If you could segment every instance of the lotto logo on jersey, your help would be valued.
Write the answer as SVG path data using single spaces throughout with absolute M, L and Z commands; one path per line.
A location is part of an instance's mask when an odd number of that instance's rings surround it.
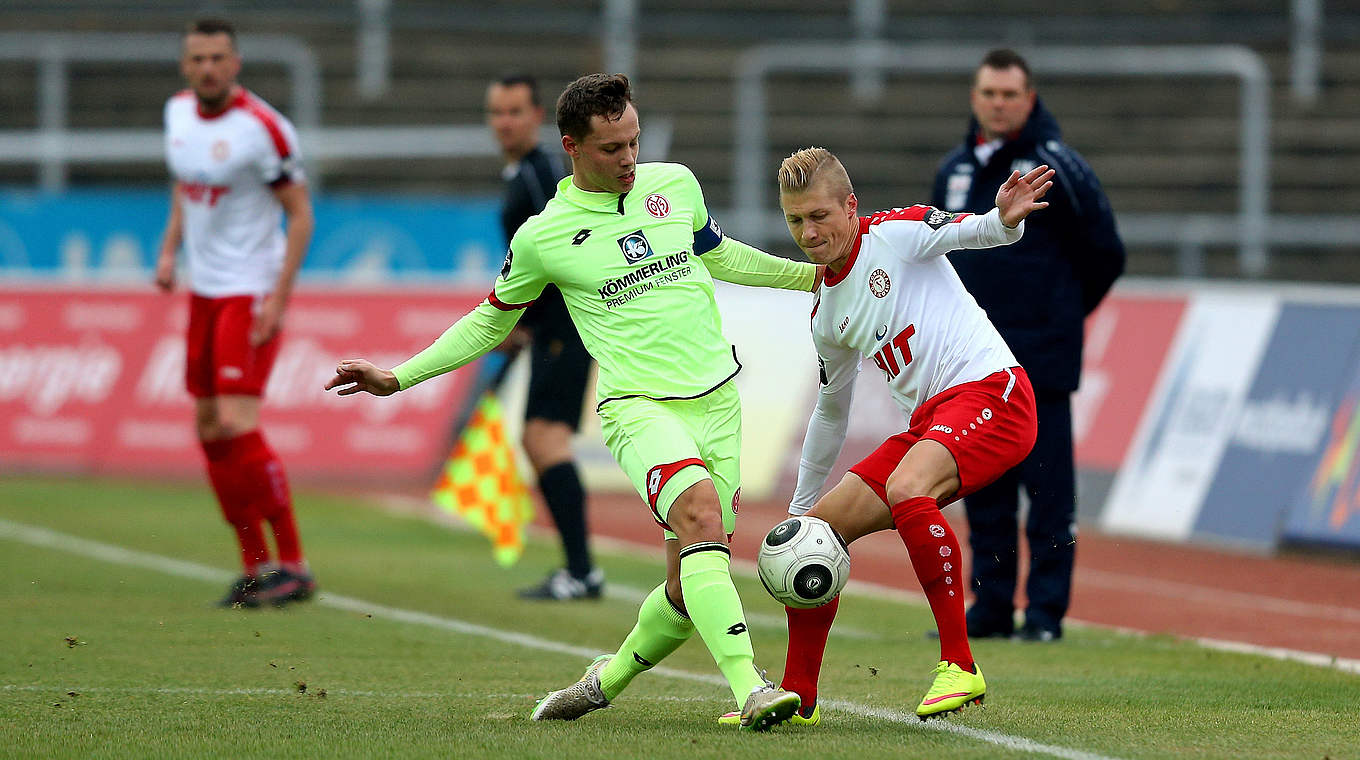
M 625 259 L 627 263 L 634 264 L 652 255 L 652 250 L 649 243 L 642 230 L 638 230 L 617 240 Z

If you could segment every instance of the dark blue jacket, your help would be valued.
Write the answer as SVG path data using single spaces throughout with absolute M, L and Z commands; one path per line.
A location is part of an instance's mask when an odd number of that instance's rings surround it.
M 1063 143 L 1056 120 L 1037 99 L 1030 117 L 1018 137 L 1003 144 L 983 167 L 973 153 L 979 131 L 978 121 L 972 119 L 963 143 L 942 161 L 934 185 L 932 205 L 946 210 L 983 213 L 995 206 L 995 195 L 1014 167 L 1024 172 L 1045 163 L 1057 171 L 1046 199 L 1050 206 L 1027 216 L 1023 239 L 1008 246 L 977 251 L 957 251 L 948 255 L 967 289 L 981 305 L 1026 370 L 1036 389 L 1071 391 L 1077 389 L 1081 370 L 1084 319 L 1100 302 L 1124 268 L 1125 254 L 1107 198 L 1091 168 L 1077 152 Z

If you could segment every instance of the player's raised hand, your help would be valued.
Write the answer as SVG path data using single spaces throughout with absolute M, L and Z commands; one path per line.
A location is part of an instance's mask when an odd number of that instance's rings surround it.
M 362 391 L 377 396 L 388 396 L 399 390 L 398 380 L 391 371 L 377 367 L 365 359 L 348 359 L 340 362 L 337 367 L 336 374 L 325 386 L 325 391 L 339 388 L 338 395 L 342 396 L 351 395 Z
M 1048 207 L 1048 202 L 1040 200 L 1052 186 L 1052 179 L 1056 172 L 1045 165 L 1041 165 L 1022 175 L 1015 170 L 997 192 L 996 201 L 1002 221 L 1007 227 L 1015 228 L 1030 212 Z

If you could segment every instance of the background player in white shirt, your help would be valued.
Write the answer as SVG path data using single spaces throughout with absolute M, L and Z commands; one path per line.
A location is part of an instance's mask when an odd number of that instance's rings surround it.
M 967 643 L 959 543 L 938 509 L 992 481 L 1026 456 L 1036 439 L 1034 400 L 1028 379 L 991 323 L 962 285 L 944 254 L 952 249 L 1000 246 L 1021 238 L 1023 218 L 1048 204 L 1039 200 L 1051 186 L 1052 173 L 1044 165 L 1022 176 L 1015 172 L 996 195 L 996 208 L 984 215 L 950 214 L 923 205 L 860 216 L 848 173 L 832 153 L 811 147 L 786 158 L 779 171 L 781 207 L 794 240 L 812 262 L 827 265 L 827 275 L 813 302 L 812 331 L 821 366 L 821 391 L 807 431 L 791 514 L 809 513 L 828 521 L 848 543 L 873 532 L 895 528 L 902 537 L 940 631 L 941 655 L 932 687 L 916 710 L 922 718 L 948 713 L 983 697 L 987 688 Z M 910 420 L 908 431 L 891 438 L 847 473 L 840 483 L 816 500 L 845 439 L 853 384 L 863 356 L 882 370 L 896 402 Z M 815 722 L 817 676 L 838 599 L 811 610 L 788 609 L 790 640 L 782 688 L 799 693 L 805 706 L 797 722 Z
M 281 463 L 258 430 L 261 396 L 277 351 L 283 316 L 314 227 L 310 199 L 300 167 L 297 136 L 291 124 L 275 110 L 235 82 L 241 65 L 232 24 L 218 19 L 201 19 L 190 25 L 185 34 L 181 70 L 190 87 L 170 98 L 165 108 L 167 162 L 174 180 L 169 215 L 156 272 L 156 284 L 167 293 L 175 287 L 176 252 L 184 245 L 191 298 L 186 357 L 186 386 L 195 399 L 197 432 L 206 457 L 209 477 L 225 518 L 237 534 L 244 571 L 221 603 L 226 606 L 258 606 L 263 600 L 277 604 L 308 598 L 316 588 L 301 551 L 286 477 Z M 274 533 L 279 563 L 274 566 L 261 528 L 267 519 Z

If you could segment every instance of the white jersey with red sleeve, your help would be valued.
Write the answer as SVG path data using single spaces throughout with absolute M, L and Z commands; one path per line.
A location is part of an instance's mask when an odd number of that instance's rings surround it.
M 222 113 L 203 114 L 192 91 L 183 91 L 168 99 L 164 111 L 166 156 L 183 212 L 183 238 L 190 288 L 194 293 L 207 297 L 266 294 L 274 288 L 284 258 L 286 238 L 282 224 L 284 211 L 271 190 L 284 184 L 303 181 L 296 131 L 288 120 L 256 96 L 241 87 Z
M 884 375 L 892 396 L 908 420 L 920 403 L 947 389 L 1017 365 L 1012 352 L 964 286 L 944 254 L 956 249 L 993 247 L 1017 241 L 1023 235 L 1023 224 L 1013 229 L 1003 226 L 996 208 L 984 215 L 944 212 L 925 205 L 879 212 L 860 219 L 860 234 L 844 267 L 833 275 L 829 273 L 816 295 L 812 316 L 812 336 L 819 358 L 822 385 L 804 443 L 797 485 L 790 509 L 795 515 L 808 511 L 815 503 L 845 439 L 854 381 L 863 358 L 872 361 Z

